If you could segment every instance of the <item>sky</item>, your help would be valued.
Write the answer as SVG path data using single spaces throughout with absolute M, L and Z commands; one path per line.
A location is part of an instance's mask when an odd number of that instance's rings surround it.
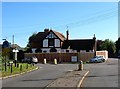
M 67 28 L 69 31 L 69 35 L 70 39 L 89 39 L 93 38 L 93 36 L 95 33 L 97 40 L 102 40 L 109 39 L 113 41 L 116 41 L 118 38 L 118 3 L 116 2 L 3 2 L 2 5 L 2 39 L 6 39 L 10 42 L 12 43 L 12 37 L 14 34 L 14 43 L 20 45 L 21 47 L 25 47 L 27 45 L 28 41 L 28 39 L 33 33 L 40 32 L 44 31 L 45 28 L 49 28 L 59 32 L 66 36 L 66 32 Z M 67 27 L 68 25 L 68 29 Z

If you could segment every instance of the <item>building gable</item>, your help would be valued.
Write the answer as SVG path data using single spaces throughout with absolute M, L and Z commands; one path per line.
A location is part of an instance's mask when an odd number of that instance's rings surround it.
M 45 37 L 48 38 L 57 38 L 57 36 L 52 32 L 51 32 Z
M 57 38 L 61 40 L 62 41 L 66 40 L 65 39 L 64 35 L 61 34 L 61 33 L 51 30 L 47 32 L 46 36 L 43 36 L 45 37 L 41 40 L 43 40 L 47 38 Z
M 43 40 L 43 47 L 61 47 L 60 43 L 61 45 L 61 40 L 51 29 L 48 34 L 47 34 Z

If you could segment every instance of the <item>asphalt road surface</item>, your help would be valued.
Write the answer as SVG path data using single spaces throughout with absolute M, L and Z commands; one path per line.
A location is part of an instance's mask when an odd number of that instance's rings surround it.
M 5 79 L 2 81 L 2 87 L 44 87 L 46 86 L 56 79 L 63 76 L 65 74 L 69 71 L 77 69 L 78 65 L 79 64 L 60 64 L 56 65 L 52 64 L 37 64 L 37 66 L 41 67 L 41 68 L 33 72 L 26 74 L 11 78 Z
M 108 59 L 108 61 L 104 63 L 98 63 L 90 64 L 89 67 L 90 72 L 89 73 L 85 78 L 83 82 L 81 87 L 118 87 L 118 59 L 114 59 L 110 58 L 112 59 Z

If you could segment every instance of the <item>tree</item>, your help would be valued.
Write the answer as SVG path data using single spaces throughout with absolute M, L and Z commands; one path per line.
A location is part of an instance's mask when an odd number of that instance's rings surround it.
M 102 49 L 102 47 L 101 46 L 103 42 L 102 40 L 97 40 L 97 51 L 103 50 Z
M 32 41 L 37 34 L 36 32 L 32 34 L 28 39 L 28 43 L 26 47 L 24 49 L 25 52 L 31 53 L 32 51 L 31 46 L 30 48 L 31 39 Z
M 27 47 L 30 47 L 31 40 L 35 38 L 34 37 L 38 34 L 37 33 L 33 33 L 29 38 L 29 43 L 28 41 Z
M 107 53 L 114 54 L 116 51 L 115 43 L 112 41 L 108 39 L 107 39 L 103 41 L 100 47 L 101 47 L 102 50 L 107 50 L 109 52 Z
M 116 42 L 115 41 L 116 45 L 115 43 L 116 47 L 116 53 L 120 54 L 120 36 Z
M 9 58 L 11 49 L 9 48 L 2 48 L 2 56 L 8 58 Z

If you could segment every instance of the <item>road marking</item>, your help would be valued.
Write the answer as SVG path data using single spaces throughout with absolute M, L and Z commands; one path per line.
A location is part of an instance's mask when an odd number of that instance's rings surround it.
M 87 71 L 82 78 L 77 86 L 77 88 L 80 88 L 82 84 L 83 81 L 89 72 L 90 71 Z

